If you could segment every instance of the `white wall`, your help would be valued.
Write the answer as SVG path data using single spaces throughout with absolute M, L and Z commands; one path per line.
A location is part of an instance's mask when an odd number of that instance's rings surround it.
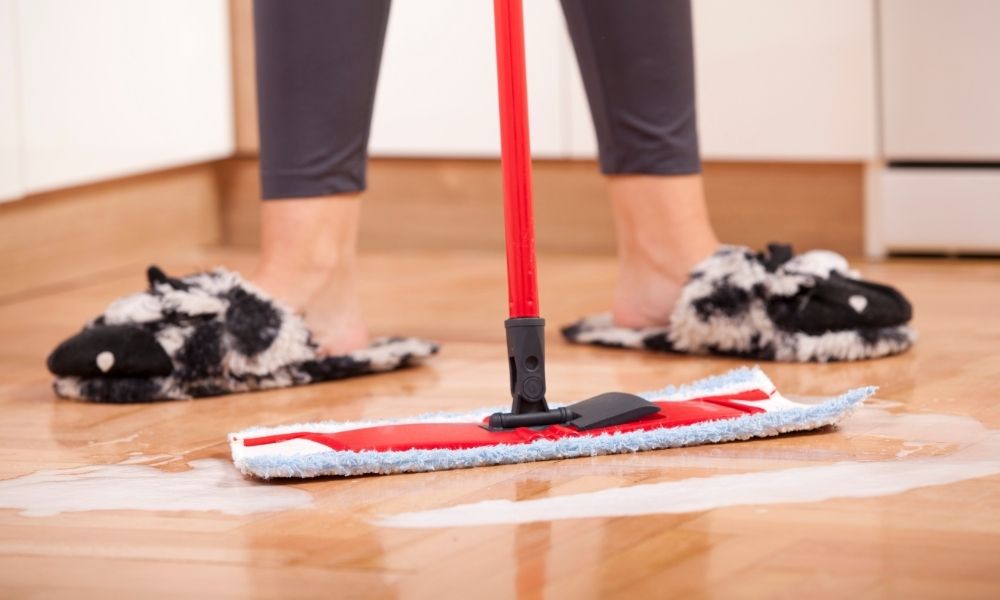
M 756 0 L 747 3 L 728 0 L 694 0 L 699 119 L 704 156 L 711 159 L 806 160 L 870 160 L 875 154 L 875 122 L 873 0 Z M 381 155 L 496 156 L 499 144 L 491 3 L 462 0 L 397 0 L 393 6 L 374 118 L 372 151 Z M 586 100 L 557 0 L 526 0 L 525 11 L 532 145 L 536 157 L 587 157 L 595 155 L 596 146 Z
M 21 178 L 26 192 L 36 192 L 223 157 L 233 153 L 233 132 L 227 0 L 16 0 L 18 79 L 15 85 L 21 120 Z
M 16 198 L 22 194 L 19 163 L 18 142 L 19 138 L 17 102 L 15 89 L 16 69 L 15 53 L 14 0 L 0 0 L 0 202 Z

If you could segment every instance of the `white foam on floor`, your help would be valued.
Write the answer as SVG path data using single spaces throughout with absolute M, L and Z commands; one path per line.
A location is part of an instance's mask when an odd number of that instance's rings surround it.
M 138 463 L 134 458 L 119 464 L 90 466 L 67 469 L 43 470 L 19 477 L 0 481 L 0 508 L 20 509 L 23 516 L 48 516 L 69 512 L 104 510 L 178 511 L 213 511 L 237 515 L 284 510 L 312 506 L 312 495 L 303 490 L 281 485 L 263 485 L 243 477 L 227 459 L 202 459 L 189 461 L 190 470 L 173 472 Z
M 847 435 L 881 436 L 904 440 L 905 449 L 930 445 L 956 445 L 955 451 L 943 456 L 921 457 L 901 452 L 889 461 L 847 461 L 803 467 L 693 478 L 522 501 L 498 500 L 464 504 L 432 510 L 402 513 L 378 519 L 375 524 L 388 527 L 427 528 L 512 524 L 580 518 L 599 518 L 694 512 L 741 505 L 767 505 L 821 501 L 836 498 L 859 498 L 885 496 L 923 487 L 944 485 L 978 477 L 1000 474 L 1000 430 L 988 429 L 972 417 L 940 414 L 893 414 L 879 408 L 865 408 L 841 426 Z

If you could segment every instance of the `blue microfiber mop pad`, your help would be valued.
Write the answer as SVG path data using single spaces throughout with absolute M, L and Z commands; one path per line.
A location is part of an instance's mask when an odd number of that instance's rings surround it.
M 640 394 L 644 398 L 661 404 L 663 412 L 669 411 L 671 402 L 681 403 L 708 397 L 722 397 L 752 390 L 765 390 L 770 396 L 764 401 L 727 400 L 728 404 L 754 406 L 759 412 L 745 413 L 739 416 L 684 425 L 632 431 L 578 435 L 559 439 L 538 439 L 529 443 L 502 444 L 460 449 L 419 449 L 383 451 L 371 450 L 336 450 L 309 439 L 293 438 L 260 445 L 245 445 L 243 440 L 305 432 L 326 434 L 393 425 L 433 423 L 477 423 L 497 409 L 458 413 L 435 413 L 404 419 L 357 422 L 325 422 L 250 429 L 229 435 L 234 462 L 242 473 L 266 479 L 420 472 L 665 449 L 774 436 L 791 432 L 812 430 L 837 423 L 875 393 L 875 387 L 856 388 L 818 404 L 805 404 L 791 401 L 780 396 L 767 376 L 758 368 L 743 368 L 681 386 L 672 386 Z

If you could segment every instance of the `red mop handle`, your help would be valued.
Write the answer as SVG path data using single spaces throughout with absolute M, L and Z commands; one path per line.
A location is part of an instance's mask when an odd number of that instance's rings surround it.
M 539 317 L 535 253 L 531 172 L 522 5 L 521 0 L 494 0 L 494 7 L 501 138 L 509 304 L 510 318 Z

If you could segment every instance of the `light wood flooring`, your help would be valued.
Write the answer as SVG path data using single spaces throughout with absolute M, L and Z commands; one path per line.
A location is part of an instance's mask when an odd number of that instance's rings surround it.
M 1000 430 L 1000 261 L 910 261 L 860 265 L 866 276 L 899 285 L 915 303 L 920 342 L 906 355 L 877 361 L 828 365 L 763 365 L 782 391 L 811 397 L 869 384 L 880 386 L 874 408 L 861 411 L 840 429 L 766 440 L 629 455 L 424 474 L 255 485 L 302 491 L 312 504 L 278 511 L 241 514 L 195 510 L 91 510 L 36 516 L 27 508 L 0 508 L 0 597 L 204 597 L 566 598 L 797 597 L 1000 598 L 1000 476 L 988 474 L 867 497 L 849 497 L 851 486 L 818 501 L 740 505 L 671 515 L 666 497 L 663 514 L 403 530 L 375 524 L 380 516 L 494 500 L 527 501 L 646 484 L 848 463 L 880 462 L 903 467 L 908 461 L 953 456 L 956 472 L 963 470 L 964 431 Z M 365 305 L 375 333 L 422 335 L 445 342 L 440 356 L 422 369 L 301 388 L 183 402 L 114 406 L 59 400 L 51 393 L 43 359 L 52 346 L 123 293 L 143 288 L 142 265 L 6 298 L 0 305 L 0 477 L 9 482 L 44 469 L 54 479 L 86 465 L 145 464 L 165 473 L 184 473 L 199 459 L 228 460 L 226 433 L 250 426 L 329 419 L 379 418 L 502 404 L 507 401 L 502 325 L 506 299 L 503 262 L 498 254 L 367 255 L 363 263 Z M 635 391 L 683 382 L 743 365 L 737 360 L 682 357 L 566 346 L 555 335 L 558 324 L 606 307 L 614 271 L 613 259 L 542 256 L 541 305 L 550 325 L 549 383 L 553 400 L 570 401 L 613 388 Z M 169 257 L 162 266 L 177 273 L 221 263 L 249 272 L 254 257 L 244 252 L 217 250 Z M 891 424 L 912 415 L 926 415 L 921 435 Z M 52 493 L 94 494 L 68 484 Z M 104 494 L 115 495 L 117 482 L 104 479 Z M 16 493 L 0 485 L 0 505 Z M 253 493 L 242 485 L 232 493 Z

